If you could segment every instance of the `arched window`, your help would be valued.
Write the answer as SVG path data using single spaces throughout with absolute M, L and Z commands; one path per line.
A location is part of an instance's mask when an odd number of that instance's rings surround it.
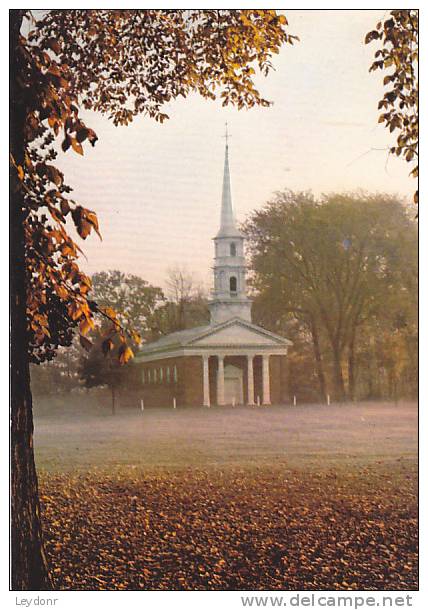
M 230 256 L 236 257 L 236 245 L 233 241 L 230 245 Z
M 236 294 L 237 290 L 237 279 L 235 276 L 231 276 L 230 279 L 230 293 L 232 294 Z

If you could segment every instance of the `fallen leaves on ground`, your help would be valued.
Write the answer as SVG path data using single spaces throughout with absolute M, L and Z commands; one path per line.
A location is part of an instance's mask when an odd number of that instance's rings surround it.
M 353 473 L 288 471 L 274 468 L 187 470 L 144 474 L 130 468 L 108 474 L 99 470 L 81 474 L 42 474 L 40 483 L 46 547 L 57 589 L 76 590 L 367 590 L 417 590 L 417 474 L 406 466 L 361 468 Z

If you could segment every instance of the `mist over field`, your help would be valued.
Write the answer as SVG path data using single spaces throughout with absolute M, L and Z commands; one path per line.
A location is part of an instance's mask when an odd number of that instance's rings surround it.
M 120 408 L 111 416 L 109 395 L 37 400 L 35 445 L 48 552 L 59 589 L 217 590 L 232 589 L 263 590 L 360 589 L 417 589 L 417 407 L 414 402 L 370 402 L 350 404 L 255 407 L 170 408 L 158 409 Z
M 268 466 L 309 467 L 323 469 L 335 466 L 343 468 L 401 460 L 414 461 L 417 450 L 417 408 L 414 402 L 389 403 L 371 402 L 352 404 L 255 407 L 170 408 L 140 410 L 137 403 L 134 408 L 119 409 L 115 417 L 110 414 L 109 394 L 93 396 L 83 396 L 45 401 L 39 400 L 35 407 L 36 419 L 35 443 L 37 464 L 44 469 L 54 471 L 101 468 L 107 471 L 124 466 L 144 469 L 173 468 L 251 466 Z

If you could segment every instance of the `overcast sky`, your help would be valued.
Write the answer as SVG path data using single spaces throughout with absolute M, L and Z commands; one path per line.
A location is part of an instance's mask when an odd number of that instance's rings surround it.
M 389 157 L 385 149 L 393 143 L 393 136 L 378 123 L 377 101 L 383 96 L 382 74 L 367 73 L 376 47 L 364 45 L 364 37 L 386 11 L 295 11 L 287 11 L 290 33 L 298 35 L 301 42 L 283 48 L 274 61 L 276 71 L 258 81 L 263 95 L 274 102 L 273 107 L 240 111 L 221 107 L 221 103 L 202 100 L 197 95 L 169 104 L 166 110 L 171 119 L 162 125 L 141 116 L 128 127 L 117 128 L 100 115 L 83 113 L 86 122 L 100 137 L 94 149 L 86 145 L 84 159 L 71 152 L 60 154 L 58 161 L 74 191 L 74 198 L 98 213 L 103 241 L 94 236 L 85 241 L 83 248 L 89 260 L 81 260 L 81 267 L 88 272 L 113 268 L 137 274 L 155 284 L 163 286 L 167 269 L 177 264 L 183 264 L 209 285 L 213 250 L 211 239 L 218 229 L 224 155 L 224 122 L 228 121 L 230 133 L 230 160 L 233 201 L 238 221 L 243 221 L 251 211 L 262 206 L 276 191 L 285 188 L 310 190 L 317 193 L 361 188 L 398 194 L 411 200 L 416 183 L 408 175 L 409 167 L 403 160 Z

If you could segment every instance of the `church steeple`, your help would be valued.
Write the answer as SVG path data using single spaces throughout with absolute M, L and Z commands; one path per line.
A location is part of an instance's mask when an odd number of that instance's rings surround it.
M 246 293 L 246 271 L 244 255 L 244 237 L 237 227 L 233 211 L 230 181 L 229 158 L 228 136 L 226 123 L 226 142 L 223 181 L 220 224 L 220 228 L 214 240 L 215 244 L 214 275 L 214 285 L 213 298 L 209 305 L 211 317 L 211 324 L 218 324 L 235 317 L 251 321 L 251 302 Z
M 230 185 L 229 154 L 229 134 L 227 130 L 227 122 L 226 124 L 226 133 L 224 137 L 226 138 L 226 147 L 224 155 L 223 185 L 223 189 L 221 197 L 221 205 L 220 228 L 217 237 L 225 237 L 237 235 L 237 236 L 241 235 L 236 226 L 235 216 L 233 212 L 232 199 L 232 195 Z
M 236 226 L 232 203 L 230 178 L 228 141 L 227 124 L 226 125 L 226 139 L 225 156 L 223 177 L 222 200 L 221 209 L 220 228 L 217 237 L 223 237 L 241 235 Z

